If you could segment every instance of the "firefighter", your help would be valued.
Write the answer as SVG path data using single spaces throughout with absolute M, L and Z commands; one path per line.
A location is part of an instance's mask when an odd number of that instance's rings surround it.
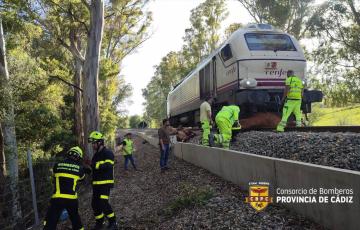
M 291 114 L 292 113 L 294 113 L 296 120 L 296 126 L 299 127 L 301 126 L 301 120 L 302 116 L 301 111 L 301 105 L 303 94 L 303 90 L 304 88 L 302 80 L 298 77 L 294 75 L 294 71 L 292 70 L 288 70 L 287 73 L 287 78 L 285 82 L 285 88 L 281 102 L 283 104 L 285 100 L 285 102 L 282 113 L 282 118 L 277 127 L 277 131 L 280 132 L 284 132 L 284 129 L 286 125 L 288 118 Z
M 220 133 L 221 134 L 214 134 L 216 135 L 210 134 L 209 136 L 209 140 L 210 146 L 214 146 L 214 143 L 218 144 L 222 144 L 222 148 L 229 149 L 232 136 L 232 128 L 235 123 L 239 130 L 241 127 L 239 121 L 238 121 L 240 109 L 239 106 L 235 105 L 231 105 L 229 106 L 223 106 L 222 108 L 217 114 L 215 118 L 215 121 Z
M 116 229 L 118 228 L 115 215 L 109 203 L 110 190 L 113 188 L 114 184 L 113 170 L 114 164 L 114 155 L 112 151 L 108 149 L 104 146 L 104 138 L 102 133 L 94 131 L 89 135 L 88 142 L 92 144 L 92 147 L 95 153 L 94 154 L 91 164 L 93 180 L 92 183 L 93 190 L 92 203 L 92 208 L 94 212 L 96 223 L 93 229 L 96 230 L 100 229 L 104 226 L 105 216 L 109 222 L 108 229 Z
M 131 133 L 127 133 L 122 143 L 122 150 L 125 161 L 124 166 L 124 167 L 126 171 L 129 159 L 134 169 L 137 170 L 137 168 L 134 161 L 133 157 L 133 153 L 135 150 L 132 139 L 132 135 Z
M 203 131 L 202 140 L 202 145 L 207 146 L 209 146 L 209 136 L 211 128 L 212 122 L 213 124 L 211 110 L 211 105 L 213 101 L 214 100 L 210 97 L 207 97 L 205 101 L 200 105 L 200 117 L 201 127 Z
M 84 229 L 78 212 L 77 186 L 77 182 L 85 177 L 84 170 L 82 166 L 81 161 L 83 157 L 83 153 L 81 149 L 77 146 L 72 148 L 65 154 L 65 159 L 55 164 L 53 168 L 54 177 L 55 181 L 54 186 L 54 194 L 52 195 L 44 224 L 44 229 L 54 230 L 56 228 L 58 220 L 63 210 L 66 209 L 70 217 L 72 224 L 72 228 L 76 230 Z

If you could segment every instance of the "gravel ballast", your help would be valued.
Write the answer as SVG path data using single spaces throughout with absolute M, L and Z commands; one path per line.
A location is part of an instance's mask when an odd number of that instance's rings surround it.
M 256 212 L 249 204 L 244 202 L 245 198 L 248 194 L 241 191 L 239 186 L 229 183 L 205 170 L 178 159 L 171 155 L 170 160 L 170 170 L 160 174 L 159 163 L 159 150 L 149 144 L 142 144 L 142 139 L 135 137 L 137 151 L 135 155 L 136 161 L 140 171 L 134 171 L 130 165 L 130 170 L 126 173 L 123 168 L 123 159 L 121 155 L 116 156 L 115 170 L 116 184 L 111 194 L 111 202 L 116 214 L 121 221 L 121 229 L 322 229 L 322 227 L 280 206 L 271 204 L 264 211 Z M 86 230 L 90 228 L 94 222 L 91 206 L 91 187 L 80 194 L 80 214 Z M 67 229 L 63 227 L 59 229 Z
M 321 165 L 330 166 L 339 168 L 360 171 L 360 134 L 352 133 L 340 133 L 322 132 L 318 133 L 306 132 L 286 132 L 282 133 L 270 132 L 251 131 L 237 134 L 231 144 L 230 149 L 254 154 L 299 161 Z M 198 144 L 201 136 L 197 136 L 190 141 L 197 144 Z

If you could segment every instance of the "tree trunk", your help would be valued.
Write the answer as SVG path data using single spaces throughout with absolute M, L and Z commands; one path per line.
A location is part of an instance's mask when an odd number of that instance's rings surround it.
M 2 183 L 4 178 L 5 178 L 6 172 L 6 160 L 4 150 L 4 141 L 3 139 L 2 126 L 0 122 L 0 184 Z
M 88 36 L 87 48 L 85 60 L 84 71 L 83 100 L 84 124 L 84 134 L 86 138 L 92 130 L 99 130 L 100 126 L 99 112 L 98 101 L 98 78 L 100 58 L 100 52 L 103 32 L 104 14 L 104 5 L 103 0 L 92 0 L 90 8 L 90 30 Z M 85 147 L 85 150 L 89 157 L 92 157 L 93 153 L 91 147 L 90 149 L 88 143 Z
M 74 107 L 75 113 L 74 122 L 75 134 L 77 138 L 78 147 L 79 145 L 83 150 L 85 146 L 84 137 L 83 127 L 82 112 L 82 104 L 81 91 L 75 88 L 74 89 Z M 82 67 L 82 62 L 78 58 L 74 58 L 75 60 L 75 67 L 74 84 L 80 88 L 81 88 Z
M 0 17 L 0 74 L 1 86 L 3 90 L 4 97 L 6 101 L 3 106 L 4 106 L 4 114 L 2 122 L 2 128 L 4 144 L 4 149 L 7 160 L 7 166 L 10 183 L 9 189 L 11 196 L 11 205 L 12 223 L 15 229 L 20 229 L 23 227 L 22 218 L 22 214 L 19 200 L 18 185 L 18 158 L 16 138 L 15 128 L 14 111 L 14 107 L 12 99 L 12 94 L 11 89 L 9 85 L 9 74 L 8 74 L 6 58 L 5 41 L 2 24 L 2 20 Z

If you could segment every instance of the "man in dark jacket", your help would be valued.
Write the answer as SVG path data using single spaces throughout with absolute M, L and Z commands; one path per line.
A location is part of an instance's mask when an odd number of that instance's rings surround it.
M 84 229 L 78 212 L 77 186 L 77 182 L 85 177 L 84 170 L 82 166 L 81 161 L 83 157 L 83 153 L 81 149 L 77 146 L 71 148 L 66 154 L 65 159 L 55 164 L 53 168 L 54 177 L 55 181 L 54 186 L 54 190 L 46 216 L 44 224 L 44 230 L 51 230 L 56 229 L 57 223 L 60 216 L 63 210 L 66 209 L 69 214 L 73 229 L 78 230 Z
M 103 135 L 99 132 L 93 131 L 88 138 L 88 142 L 92 143 L 92 147 L 95 153 L 92 159 L 91 166 L 93 175 L 93 179 L 92 184 L 93 188 L 92 207 L 95 215 L 96 223 L 93 229 L 96 230 L 103 228 L 105 217 L 107 217 L 109 224 L 107 229 L 118 229 L 115 215 L 109 202 L 110 191 L 114 184 L 113 170 L 114 164 L 114 155 L 112 151 L 108 149 L 104 146 L 104 139 Z

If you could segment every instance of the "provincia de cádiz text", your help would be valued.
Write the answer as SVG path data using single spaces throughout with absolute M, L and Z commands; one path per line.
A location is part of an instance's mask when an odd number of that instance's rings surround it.
M 350 204 L 354 203 L 354 192 L 352 188 L 307 188 L 309 189 L 303 188 L 278 188 L 275 190 L 276 194 L 276 203 L 327 203 Z

